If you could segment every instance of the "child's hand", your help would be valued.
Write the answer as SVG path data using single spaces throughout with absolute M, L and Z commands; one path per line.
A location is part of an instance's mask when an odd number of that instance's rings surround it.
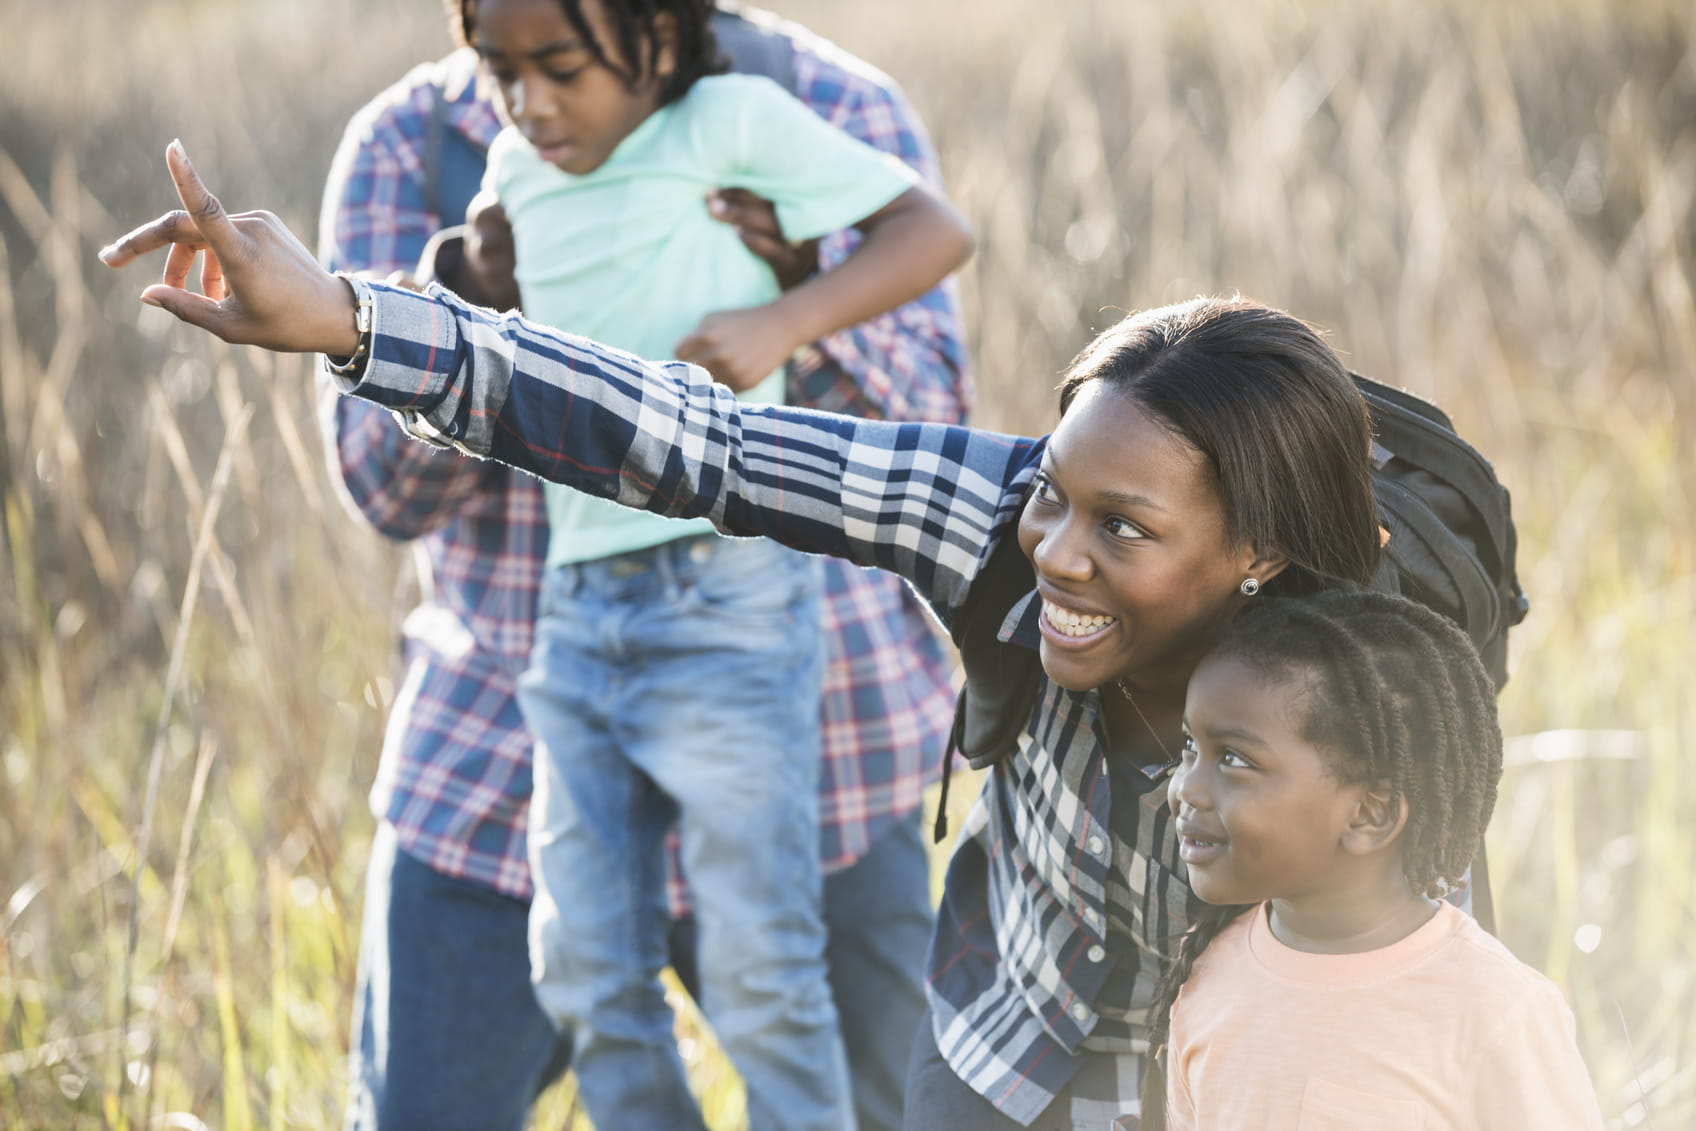
M 477 194 L 468 205 L 463 249 L 462 296 L 500 311 L 515 309 L 521 304 L 515 277 L 515 255 L 511 227 L 503 208 L 492 192 L 483 191 Z
M 707 194 L 708 211 L 712 217 L 735 228 L 744 245 L 772 269 L 781 289 L 787 290 L 805 280 L 819 269 L 818 239 L 792 242 L 785 237 L 772 203 L 744 188 L 714 189 Z
M 795 339 L 790 321 L 771 306 L 711 313 L 675 346 L 678 359 L 702 366 L 718 381 L 739 393 L 753 387 L 781 366 L 801 343 Z

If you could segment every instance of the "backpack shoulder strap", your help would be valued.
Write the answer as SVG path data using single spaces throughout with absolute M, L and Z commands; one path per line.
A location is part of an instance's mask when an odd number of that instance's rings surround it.
M 973 769 L 987 768 L 1013 751 L 1029 722 L 1041 684 L 1041 655 L 1033 648 L 1000 640 L 1000 630 L 1009 613 L 1035 589 L 1034 571 L 1010 529 L 1000 540 L 970 588 L 968 596 L 949 627 L 966 676 L 957 703 L 950 749 L 960 749 Z
M 1405 482 L 1383 476 L 1373 482 L 1380 507 L 1392 521 L 1393 533 L 1384 555 L 1404 579 L 1423 581 L 1428 588 L 1442 582 L 1441 590 L 1408 594 L 1435 608 L 1458 610 L 1457 622 L 1477 643 L 1488 639 L 1499 628 L 1505 628 L 1501 596 L 1485 566 L 1430 503 L 1436 493 L 1428 488 L 1424 496 Z
M 1394 389 L 1355 374 L 1356 383 L 1370 410 L 1375 427 L 1380 433 L 1393 432 L 1393 442 L 1386 445 L 1391 451 L 1434 473 L 1462 493 L 1487 524 L 1499 545 L 1501 531 L 1509 525 L 1507 499 L 1488 460 L 1455 432 L 1451 421 L 1441 410 L 1403 390 Z
M 949 634 L 957 648 L 964 677 L 955 705 L 955 716 L 943 756 L 941 786 L 933 834 L 938 844 L 946 837 L 949 787 L 954 752 L 961 752 L 972 769 L 986 769 L 1012 754 L 1028 725 L 1042 685 L 1040 654 L 1035 649 L 1000 640 L 1000 629 L 1013 609 L 1034 592 L 1035 574 L 1012 529 L 1006 530 L 974 580 L 962 605 L 949 622 Z
M 729 59 L 733 70 L 738 73 L 764 76 L 775 82 L 791 95 L 797 92 L 797 81 L 793 42 L 782 30 L 781 21 L 766 12 L 721 0 L 713 17 L 713 29 L 719 46 Z
M 1136 1125 L 1139 1131 L 1167 1131 L 1166 1106 L 1166 1092 L 1167 1088 L 1163 1061 L 1166 1055 L 1166 1049 L 1149 1050 L 1144 1061 L 1144 1071 L 1140 1086 L 1140 1115 Z
M 446 99 L 438 78 L 429 85 L 430 108 L 425 127 L 423 158 L 423 193 L 427 210 L 439 218 L 443 217 L 437 180 L 441 164 L 441 153 L 443 137 L 446 130 Z
M 481 187 L 487 159 L 487 148 L 451 126 L 449 119 L 452 104 L 446 90 L 447 83 L 464 80 L 454 76 L 449 66 L 438 67 L 429 85 L 430 108 L 426 121 L 423 151 L 423 194 L 427 209 L 437 217 L 439 227 L 463 224 L 469 203 Z

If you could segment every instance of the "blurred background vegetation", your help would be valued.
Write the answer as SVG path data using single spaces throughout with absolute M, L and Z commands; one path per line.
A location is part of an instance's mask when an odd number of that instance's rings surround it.
M 1502 701 L 1512 760 L 1490 841 L 1504 938 L 1565 989 L 1613 1127 L 1696 1127 L 1696 774 L 1681 763 L 1696 735 L 1691 669 L 1696 568 L 1696 8 L 1684 0 L 1238 0 L 1234 2 L 794 0 L 776 6 L 896 75 L 933 128 L 954 198 L 978 228 L 981 249 L 963 276 L 983 424 L 1023 432 L 1049 427 L 1057 372 L 1117 312 L 1232 289 L 1315 320 L 1354 367 L 1438 399 L 1514 490 L 1532 617 L 1514 636 L 1514 675 Z M 322 176 L 347 115 L 411 64 L 448 46 L 435 0 L 65 0 L 0 3 L 0 673 L 0 1126 L 328 1127 L 339 1121 L 362 867 L 372 823 L 365 805 L 394 678 L 397 621 L 414 596 L 406 555 L 354 524 L 335 502 L 312 420 L 308 362 L 221 347 L 134 302 L 151 269 L 104 272 L 93 249 L 174 203 L 160 155 L 177 135 L 230 208 L 270 207 L 311 243 Z M 696 1025 L 679 1027 L 720 1129 L 739 1125 L 734 1086 Z M 572 1122 L 569 1089 L 546 1099 L 539 1124 Z

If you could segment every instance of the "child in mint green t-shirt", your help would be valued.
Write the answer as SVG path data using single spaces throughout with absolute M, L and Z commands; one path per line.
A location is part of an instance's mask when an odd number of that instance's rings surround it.
M 675 820 L 700 926 L 703 1005 L 747 1086 L 751 1128 L 838 1128 L 852 1122 L 846 1067 L 826 979 L 817 848 L 820 640 L 817 563 L 767 542 L 720 539 L 708 523 L 670 520 L 550 485 L 545 492 L 550 534 L 535 652 L 518 696 L 538 743 L 528 848 L 537 891 L 531 914 L 532 971 L 543 1008 L 574 1037 L 574 1063 L 589 1116 L 602 1126 L 700 1127 L 677 1056 L 658 974 L 667 957 L 662 837 Z M 722 74 L 701 0 L 463 0 L 462 25 L 497 87 L 510 126 L 492 144 L 486 180 L 511 222 L 525 314 L 646 357 L 680 357 L 749 402 L 781 403 L 784 362 L 797 347 L 926 293 L 969 254 L 970 238 L 956 214 L 900 162 L 841 133 L 766 78 Z M 708 192 L 738 186 L 772 202 L 786 238 L 802 241 L 853 226 L 864 238 L 848 260 L 783 292 L 769 267 L 706 209 Z

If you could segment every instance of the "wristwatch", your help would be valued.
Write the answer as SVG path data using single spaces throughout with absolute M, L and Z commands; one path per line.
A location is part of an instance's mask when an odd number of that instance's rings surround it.
M 361 368 L 370 348 L 373 317 L 374 295 L 364 279 L 350 272 L 338 271 L 335 275 L 348 283 L 352 289 L 356 300 L 355 324 L 359 337 L 355 351 L 344 361 L 339 362 L 327 354 L 323 356 L 328 372 L 341 376 L 351 375 Z

